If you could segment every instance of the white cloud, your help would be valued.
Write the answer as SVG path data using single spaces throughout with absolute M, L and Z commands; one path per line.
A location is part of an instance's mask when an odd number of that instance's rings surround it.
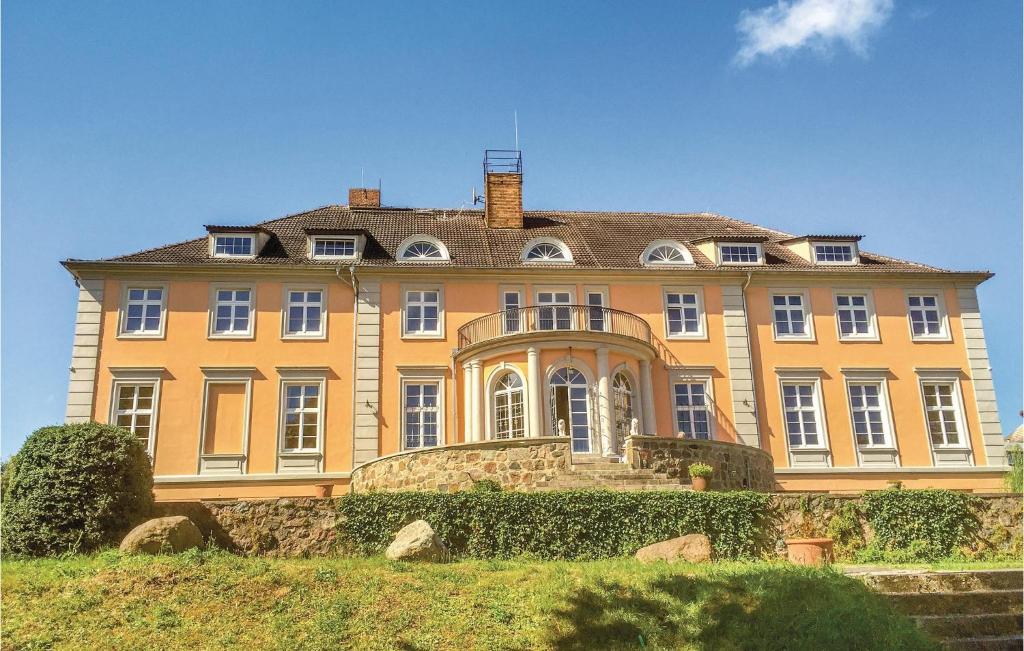
M 746 66 L 763 56 L 768 57 L 785 54 L 804 47 L 827 53 L 834 43 L 843 42 L 855 52 L 862 55 L 866 53 L 866 38 L 889 19 L 893 5 L 892 0 L 795 0 L 791 2 L 780 0 L 776 5 L 754 10 L 743 10 L 736 27 L 741 36 L 741 46 L 735 58 L 737 65 Z

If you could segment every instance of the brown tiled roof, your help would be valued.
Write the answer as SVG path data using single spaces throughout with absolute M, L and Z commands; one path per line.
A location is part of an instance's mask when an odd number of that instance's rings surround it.
M 366 232 L 367 242 L 359 267 L 411 266 L 416 263 L 395 261 L 397 250 L 405 238 L 422 233 L 440 239 L 448 248 L 452 260 L 433 267 L 490 268 L 537 267 L 522 263 L 520 257 L 524 244 L 537 237 L 557 238 L 566 244 L 574 257 L 573 268 L 596 269 L 632 269 L 642 267 L 639 258 L 653 240 L 668 239 L 688 244 L 697 268 L 716 267 L 693 244 L 700 239 L 748 237 L 763 243 L 767 267 L 776 270 L 814 270 L 828 273 L 862 271 L 940 272 L 944 269 L 860 251 L 860 264 L 840 267 L 815 266 L 778 243 L 795 236 L 712 213 L 672 213 L 525 211 L 523 229 L 486 229 L 482 210 L 405 209 L 384 207 L 351 209 L 346 206 L 330 205 L 250 226 L 272 234 L 256 258 L 211 258 L 205 237 L 151 249 L 98 262 L 230 265 L 263 264 L 298 265 L 336 265 L 337 261 L 315 261 L 307 258 L 307 234 L 312 233 Z

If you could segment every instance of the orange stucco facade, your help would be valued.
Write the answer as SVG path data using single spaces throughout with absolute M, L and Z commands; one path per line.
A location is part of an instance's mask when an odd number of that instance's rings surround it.
M 425 269 L 359 273 L 358 283 L 379 285 L 379 325 L 358 325 L 352 280 L 330 268 L 295 270 L 283 275 L 264 270 L 185 271 L 169 268 L 138 272 L 116 269 L 75 272 L 102 287 L 91 418 L 104 422 L 115 419 L 116 385 L 145 371 L 160 377 L 151 450 L 159 500 L 309 495 L 317 484 L 330 483 L 343 492 L 355 464 L 356 432 L 373 432 L 376 457 L 404 450 L 405 382 L 425 375 L 439 382 L 438 445 L 463 442 L 474 436 L 474 417 L 482 438 L 494 435 L 493 381 L 512 370 L 529 385 L 532 372 L 539 378 L 540 435 L 556 433 L 548 382 L 553 371 L 567 363 L 582 370 L 592 385 L 621 371 L 634 388 L 634 410 L 646 433 L 679 437 L 673 390 L 682 377 L 706 380 L 711 437 L 720 440 L 760 445 L 774 457 L 779 490 L 861 490 L 899 481 L 908 486 L 935 486 L 984 491 L 998 488 L 1001 462 L 989 463 L 956 287 L 951 281 L 926 280 L 943 293 L 949 338 L 939 342 L 914 341 L 908 323 L 906 294 L 922 280 L 866 275 L 835 278 L 807 274 L 785 278 L 684 272 L 583 274 L 560 270 L 539 274 L 474 274 Z M 460 328 L 500 309 L 502 292 L 511 287 L 521 292 L 524 307 L 535 305 L 538 292 L 555 288 L 572 293 L 572 304 L 579 304 L 587 291 L 603 292 L 609 309 L 623 311 L 650 326 L 649 344 L 605 332 L 544 331 L 469 345 L 459 339 Z M 956 376 L 969 449 L 963 468 L 937 468 L 928 434 L 921 392 L 921 369 L 941 369 Z M 895 463 L 889 468 L 867 468 L 858 451 L 847 390 L 850 372 L 871 368 L 884 375 Z M 794 368 L 818 378 L 826 464 L 816 468 L 794 467 L 787 442 L 780 383 Z M 303 472 L 287 473 L 282 448 L 283 385 L 296 376 L 315 375 L 322 387 L 316 460 Z M 148 338 L 123 336 L 126 290 L 141 283 L 157 284 L 166 292 L 161 334 Z M 251 334 L 232 338 L 211 336 L 211 307 L 216 287 L 248 287 L 253 293 Z M 851 288 L 871 293 L 877 337 L 870 341 L 842 341 L 834 308 L 834 292 Z M 314 338 L 288 338 L 284 333 L 287 288 L 316 288 L 324 292 L 324 333 Z M 813 337 L 785 342 L 774 337 L 770 293 L 779 288 L 807 293 Z M 437 336 L 411 337 L 403 335 L 404 292 L 420 287 L 439 288 L 442 328 Z M 682 340 L 668 335 L 664 292 L 679 287 L 700 292 L 702 333 Z M 724 300 L 726 287 L 741 298 L 750 381 L 735 375 L 744 365 Z M 375 330 L 376 362 L 362 367 L 360 336 Z M 364 400 L 356 378 L 378 376 L 376 401 Z M 479 363 L 480 413 L 472 417 L 472 363 Z M 746 439 L 737 423 L 746 407 L 756 420 Z M 752 384 L 753 404 L 735 397 L 746 381 Z M 238 462 L 231 474 L 220 474 L 212 461 Z M 645 412 L 647 390 L 654 422 Z M 601 452 L 596 432 L 592 452 Z M 364 404 L 373 408 L 369 415 L 359 413 Z

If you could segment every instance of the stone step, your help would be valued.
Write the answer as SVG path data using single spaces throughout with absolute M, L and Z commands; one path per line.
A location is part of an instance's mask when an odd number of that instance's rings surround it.
M 1005 613 L 1019 614 L 1023 609 L 1024 591 L 1012 589 L 1008 590 L 984 590 L 961 592 L 912 592 L 890 593 L 885 595 L 899 611 L 911 616 L 928 615 L 952 615 L 963 614 L 967 615 Z
M 998 614 L 952 615 L 932 615 L 918 616 L 914 618 L 917 624 L 928 633 L 934 637 L 941 640 L 963 638 L 971 638 L 1009 636 L 1020 634 L 1024 626 L 1024 616 L 1017 614 L 1002 613 Z
M 868 573 L 860 577 L 868 586 L 877 591 L 885 593 L 968 591 L 979 590 L 1021 590 L 1024 586 L 1024 571 L 1017 569 L 1001 570 L 956 571 L 938 572 L 923 572 L 919 571 Z
M 1024 636 L 1017 635 L 1013 636 L 995 636 L 989 637 L 963 638 L 948 640 L 941 642 L 946 649 L 958 651 L 1020 651 L 1024 645 Z

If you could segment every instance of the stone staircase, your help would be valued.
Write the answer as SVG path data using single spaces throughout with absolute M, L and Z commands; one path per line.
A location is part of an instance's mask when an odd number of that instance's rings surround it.
M 979 651 L 1011 650 L 1020 651 L 1024 642 L 1022 614 L 1024 610 L 1024 572 L 1020 570 L 935 571 L 908 570 L 898 571 L 873 571 L 869 568 L 848 568 L 847 573 L 861 579 L 871 588 L 886 595 L 896 609 L 913 618 L 919 626 L 949 649 Z
M 548 482 L 540 482 L 537 486 L 537 490 L 558 490 L 603 488 L 617 490 L 692 490 L 688 477 L 670 477 L 664 473 L 659 473 L 649 469 L 636 469 L 617 459 L 591 455 L 574 454 L 572 458 L 571 471 Z

